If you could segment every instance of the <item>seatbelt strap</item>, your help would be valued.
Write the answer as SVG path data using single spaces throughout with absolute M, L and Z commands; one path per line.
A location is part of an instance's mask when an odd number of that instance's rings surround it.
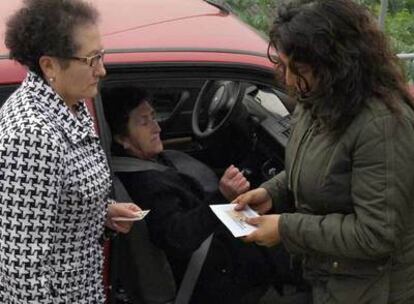
M 192 255 L 188 265 L 176 297 L 175 304 L 188 304 L 191 298 L 195 285 L 197 281 L 211 244 L 213 234 L 211 234 L 200 246 Z
M 123 157 L 113 156 L 111 162 L 113 168 L 115 172 L 138 172 L 151 170 L 155 170 L 163 172 L 169 169 L 168 167 L 150 160 L 143 160 L 133 157 Z

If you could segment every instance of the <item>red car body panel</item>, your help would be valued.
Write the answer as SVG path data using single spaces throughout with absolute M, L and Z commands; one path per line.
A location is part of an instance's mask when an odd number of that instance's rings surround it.
M 247 64 L 268 69 L 273 68 L 266 55 L 267 42 L 253 29 L 245 25 L 235 17 L 203 1 L 185 0 L 124 0 L 120 2 L 113 0 L 95 0 L 94 4 L 102 14 L 100 23 L 104 46 L 109 54 L 105 59 L 105 63 L 137 63 L 160 62 L 209 62 Z M 24 69 L 6 59 L 8 51 L 4 45 L 4 38 L 5 22 L 1 22 L 0 27 L 0 55 L 3 59 L 0 63 L 0 70 L 9 72 L 0 74 L 0 83 L 13 83 L 20 82 L 25 74 Z M 16 1 L 2 1 L 0 5 L 0 19 L 5 21 L 11 13 L 21 5 L 21 0 Z

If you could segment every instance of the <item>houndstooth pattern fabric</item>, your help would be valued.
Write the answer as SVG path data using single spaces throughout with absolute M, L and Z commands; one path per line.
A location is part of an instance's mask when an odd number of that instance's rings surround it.
M 0 111 L 0 303 L 104 303 L 102 276 L 102 248 L 99 242 L 103 232 L 107 201 L 111 182 L 107 162 L 94 129 L 92 120 L 84 104 L 80 103 L 77 109 L 77 116 L 73 115 L 60 97 L 37 75 L 30 72 L 21 86 L 6 102 Z

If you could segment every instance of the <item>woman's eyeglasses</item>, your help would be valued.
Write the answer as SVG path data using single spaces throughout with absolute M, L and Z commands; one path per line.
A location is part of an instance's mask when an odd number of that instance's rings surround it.
M 65 57 L 65 59 L 71 59 L 80 61 L 86 64 L 91 67 L 96 67 L 100 61 L 104 62 L 103 61 L 105 53 L 105 50 L 101 50 L 96 54 L 90 56 L 80 57 L 75 56 Z

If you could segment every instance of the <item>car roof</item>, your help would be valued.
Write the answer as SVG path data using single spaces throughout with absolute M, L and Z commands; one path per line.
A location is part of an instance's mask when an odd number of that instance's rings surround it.
M 102 8 L 102 15 L 108 19 L 103 28 L 104 42 L 107 48 L 128 48 L 136 46 L 143 48 L 185 49 L 212 50 L 239 51 L 265 53 L 264 40 L 252 29 L 244 25 L 235 17 L 203 1 L 185 0 L 145 0 L 131 5 L 131 9 L 135 8 L 140 11 L 138 19 L 131 14 L 127 15 L 129 20 L 123 20 L 122 27 L 119 16 L 113 16 L 114 12 L 106 11 L 108 7 Z M 129 9 L 126 5 L 123 10 Z
M 145 61 L 150 62 L 171 61 L 176 62 L 189 61 L 232 62 L 260 66 L 271 70 L 271 65 L 266 56 L 267 42 L 260 34 L 227 11 L 201 0 L 94 0 L 93 3 L 102 15 L 100 24 L 105 50 L 111 55 L 106 57 L 105 63 L 130 62 Z M 21 6 L 23 0 L 1 1 L 0 8 L 0 58 L 6 59 L 8 51 L 4 44 L 4 35 L 6 19 Z M 0 68 L 15 69 L 9 60 L 0 60 Z M 20 71 L 16 77 L 20 79 L 24 73 Z M 4 83 L 5 79 L 0 79 Z
M 224 11 L 206 2 L 198 0 L 94 0 L 93 3 L 101 13 L 101 27 L 105 48 L 118 50 L 137 49 L 143 50 L 147 49 L 160 50 L 181 50 L 185 49 L 210 51 L 215 50 L 256 53 L 265 53 L 265 40 L 261 37 L 251 28 L 244 25 L 234 15 L 229 15 Z M 22 0 L 16 1 L 1 1 L 0 8 L 0 17 L 2 21 L 0 25 L 0 55 L 8 54 L 4 44 L 5 20 L 21 5 Z

